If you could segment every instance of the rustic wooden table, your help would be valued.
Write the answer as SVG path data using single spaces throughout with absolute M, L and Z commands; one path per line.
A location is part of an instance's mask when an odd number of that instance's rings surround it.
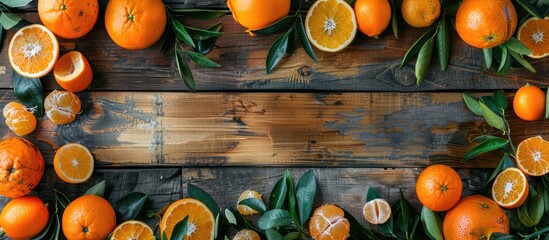
M 113 43 L 106 32 L 101 14 L 93 30 L 84 37 L 74 40 L 60 40 L 62 54 L 72 49 L 82 52 L 92 64 L 94 77 L 91 87 L 78 95 L 83 100 L 83 111 L 72 124 L 56 126 L 44 118 L 40 119 L 38 128 L 26 137 L 40 148 L 48 166 L 43 180 L 34 192 L 46 201 L 52 197 L 52 189 L 57 189 L 74 198 L 99 181 L 106 180 L 108 200 L 115 201 L 130 192 L 137 191 L 149 194 L 151 201 L 148 207 L 157 210 L 169 203 L 187 196 L 186 183 L 190 182 L 206 190 L 222 207 L 234 207 L 242 190 L 255 189 L 266 199 L 276 180 L 288 169 L 297 177 L 309 169 L 315 169 L 319 189 L 315 204 L 337 203 L 365 222 L 360 216 L 367 187 L 373 187 L 392 204 L 399 198 L 399 188 L 415 206 L 419 207 L 414 184 L 419 172 L 428 165 L 442 163 L 455 167 L 464 180 L 465 195 L 485 192 L 484 184 L 501 157 L 494 154 L 482 155 L 469 162 L 462 161 L 465 152 L 475 144 L 471 140 L 479 135 L 495 131 L 467 109 L 462 99 L 462 92 L 470 92 L 478 96 L 492 94 L 493 90 L 505 89 L 508 99 L 512 99 L 515 90 L 528 82 L 547 89 L 549 82 L 549 58 L 530 61 L 537 70 L 536 75 L 524 70 L 512 70 L 507 76 L 497 76 L 493 70 L 485 70 L 481 50 L 468 46 L 452 31 L 452 54 L 448 71 L 441 72 L 437 60 L 433 60 L 425 82 L 416 86 L 412 63 L 401 69 L 397 69 L 406 51 L 424 30 L 410 28 L 402 24 L 398 41 L 388 30 L 378 40 L 359 34 L 352 45 L 339 53 L 324 53 L 317 50 L 318 64 L 309 59 L 301 47 L 293 56 L 285 58 L 272 74 L 265 74 L 265 62 L 268 50 L 279 34 L 251 38 L 229 15 L 213 20 L 180 19 L 188 25 L 205 27 L 222 21 L 224 35 L 218 39 L 215 49 L 206 56 L 224 66 L 216 69 L 201 68 L 191 65 L 199 93 L 190 93 L 179 79 L 173 52 L 161 53 L 159 42 L 146 50 L 132 51 L 124 50 Z M 78 142 L 88 147 L 96 159 L 96 170 L 88 182 L 78 185 L 65 184 L 56 176 L 51 165 L 55 150 L 68 142 Z M 507 112 L 515 142 L 537 134 L 549 139 L 549 120 L 526 122 L 517 118 L 510 107 Z M 0 108 L 15 99 L 12 86 L 12 70 L 7 59 L 7 43 L 15 31 L 11 30 L 5 35 L 0 62 Z M 178 7 L 227 8 L 224 0 L 192 1 L 172 1 L 168 4 Z M 46 93 L 59 88 L 51 74 L 41 79 Z M 31 10 L 20 15 L 29 22 L 39 22 L 37 13 Z M 3 139 L 15 136 L 5 124 L 0 124 L 0 131 Z

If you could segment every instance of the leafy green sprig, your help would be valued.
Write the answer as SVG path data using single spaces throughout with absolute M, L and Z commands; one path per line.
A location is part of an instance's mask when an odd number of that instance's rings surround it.
M 12 28 L 17 26 L 22 20 L 17 14 L 11 12 L 10 8 L 14 8 L 23 7 L 30 3 L 33 0 L 0 0 L 0 24 L 2 27 L 0 30 L 0 50 L 2 49 L 3 35 L 4 30 L 8 30 Z

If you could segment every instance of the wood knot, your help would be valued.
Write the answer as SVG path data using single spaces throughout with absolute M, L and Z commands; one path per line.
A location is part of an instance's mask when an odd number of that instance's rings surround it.
M 410 86 L 415 85 L 416 81 L 414 71 L 411 67 L 407 66 L 402 67 L 404 68 L 397 69 L 395 73 L 395 77 L 399 83 L 403 85 L 404 86 Z
M 297 73 L 298 71 L 298 74 L 304 77 L 308 77 L 308 76 L 312 75 L 312 68 L 308 66 L 303 66 L 299 68 L 298 67 Z
M 484 122 L 485 123 L 483 123 L 478 127 L 477 131 L 479 135 L 485 135 L 491 133 L 492 129 L 492 127 L 488 125 L 488 124 Z

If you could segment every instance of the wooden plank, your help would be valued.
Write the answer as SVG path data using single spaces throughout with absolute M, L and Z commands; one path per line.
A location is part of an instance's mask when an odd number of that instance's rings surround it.
M 364 219 L 362 212 L 362 208 L 365 203 L 365 196 L 368 188 L 373 187 L 392 205 L 400 198 L 400 189 L 409 202 L 420 212 L 420 205 L 415 192 L 415 183 L 423 168 L 400 168 L 394 169 L 372 168 L 313 168 L 317 181 L 317 191 L 315 201 L 315 208 L 323 204 L 337 204 L 347 210 L 364 225 L 371 227 Z M 183 197 L 187 196 L 187 183 L 191 183 L 203 189 L 211 195 L 220 207 L 236 207 L 239 195 L 245 190 L 252 189 L 258 191 L 262 196 L 263 201 L 268 204 L 270 193 L 276 182 L 284 173 L 285 169 L 277 168 L 183 168 Z M 476 194 L 489 194 L 485 186 L 491 172 L 487 170 L 471 169 L 457 169 L 463 181 L 464 191 L 461 195 L 466 196 Z M 310 169 L 290 168 L 295 184 L 301 175 Z
M 499 161 L 500 155 L 483 155 L 471 163 L 461 162 L 465 152 L 473 146 L 472 139 L 479 135 L 487 133 L 499 134 L 478 117 L 467 110 L 460 93 L 216 93 L 191 94 L 187 93 L 113 92 L 87 92 L 79 94 L 83 102 L 83 111 L 72 124 L 57 126 L 42 118 L 38 129 L 28 137 L 40 147 L 47 162 L 51 163 L 55 149 L 68 142 L 78 142 L 90 148 L 99 165 L 125 166 L 134 165 L 221 166 L 311 166 L 338 167 L 418 167 L 438 163 L 464 167 L 494 167 Z M 532 122 L 520 121 L 509 108 L 507 113 L 515 143 L 534 135 L 549 137 L 549 121 L 543 120 Z M 1 91 L 0 107 L 15 99 L 10 91 Z M 3 123 L 0 128 L 3 139 L 14 135 Z
M 343 51 L 336 53 L 324 53 L 315 50 L 319 63 L 313 63 L 301 48 L 292 56 L 282 60 L 280 66 L 271 74 L 265 73 L 265 63 L 268 50 L 278 35 L 249 37 L 242 27 L 228 15 L 218 19 L 209 21 L 190 19 L 184 19 L 185 23 L 192 26 L 210 26 L 221 21 L 224 25 L 223 30 L 225 34 L 219 38 L 215 49 L 206 56 L 224 66 L 216 69 L 199 68 L 191 63 L 198 91 L 312 90 L 317 91 L 449 91 L 505 89 L 514 90 L 528 82 L 544 87 L 548 87 L 549 71 L 549 59 L 529 60 L 538 71 L 535 75 L 523 70 L 514 70 L 506 76 L 497 76 L 493 70 L 484 70 L 482 51 L 468 46 L 453 32 L 452 56 L 449 68 L 446 72 L 441 72 L 437 61 L 434 60 L 424 83 L 420 86 L 416 86 L 412 63 L 399 70 L 401 60 L 407 50 L 425 30 L 402 27 L 400 37 L 397 41 L 389 32 L 382 35 L 379 40 L 368 38 L 360 34 L 352 45 Z M 94 71 L 94 79 L 91 86 L 91 90 L 140 91 L 187 91 L 178 74 L 175 63 L 173 49 L 166 53 L 159 53 L 160 42 L 145 50 L 133 51 L 125 50 L 115 45 L 106 32 L 101 18 L 92 31 L 84 37 L 74 40 L 60 40 L 62 53 L 72 50 L 81 51 L 88 59 Z M 0 54 L 0 88 L 12 88 L 11 76 L 12 70 L 8 63 L 6 54 Z M 43 78 L 43 86 L 49 90 L 59 88 L 53 79 L 52 73 Z M 39 22 L 36 12 L 21 15 L 32 22 Z M 8 31 L 5 40 L 11 39 L 13 31 Z M 2 52 L 5 53 L 8 44 L 4 44 Z

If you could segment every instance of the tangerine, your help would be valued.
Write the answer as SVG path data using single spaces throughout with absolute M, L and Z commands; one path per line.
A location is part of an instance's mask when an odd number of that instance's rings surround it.
M 257 191 L 251 190 L 245 190 L 240 196 L 238 200 L 238 202 L 240 202 L 245 199 L 251 198 L 255 198 L 261 200 L 261 196 Z M 243 215 L 251 215 L 259 213 L 255 210 L 247 206 L 243 205 L 237 204 L 237 208 L 239 212 Z
M 61 1 L 57 0 L 38 0 L 38 13 L 41 20 L 44 25 L 58 36 L 65 38 L 72 39 L 81 37 L 88 33 L 92 29 L 96 22 L 98 17 L 99 9 L 98 0 L 65 0 Z
M 36 196 L 22 196 L 24 197 L 15 198 L 11 200 L 5 205 L 0 214 L 0 225 L 7 236 L 13 239 L 29 239 L 39 234 L 47 225 L 49 218 L 49 213 L 45 204 Z
M 343 240 L 349 237 L 350 228 L 350 224 L 348 220 L 344 217 L 344 211 L 336 205 L 323 205 L 315 210 L 310 220 L 309 225 L 309 230 L 311 237 L 315 240 Z
M 492 186 L 492 199 L 502 207 L 509 209 L 518 207 L 522 205 L 527 198 L 529 190 L 529 185 L 528 180 L 523 172 L 517 168 L 511 167 L 504 170 L 497 175 Z
M 370 37 L 374 37 L 380 35 L 388 26 L 391 20 L 392 13 L 390 3 L 386 0 L 358 0 L 355 4 L 354 9 L 359 30 L 363 33 Z
M 247 229 L 243 229 L 238 232 L 237 233 L 233 238 L 232 240 L 261 240 L 261 239 L 258 233 L 252 230 Z
M 262 29 L 270 25 L 283 18 L 289 14 L 291 0 L 263 1 L 265 0 L 228 0 L 227 5 L 232 13 L 233 19 L 247 29 L 247 32 L 254 37 L 254 35 L 251 31 Z
M 380 199 L 374 199 L 366 203 L 363 208 L 363 214 L 365 218 L 369 223 L 374 224 L 382 224 L 386 222 L 390 219 L 392 211 L 391 212 L 391 207 L 388 202 L 384 199 L 378 198 Z
M 44 161 L 42 155 L 37 147 L 26 139 L 15 137 L 0 141 L 0 195 L 12 198 L 15 198 L 23 196 L 27 194 L 39 184 L 44 172 Z
M 5 119 L 6 124 L 13 132 L 19 136 L 26 135 L 34 131 L 35 127 L 36 129 L 37 122 L 36 118 L 33 113 L 28 110 L 25 106 L 19 103 L 15 102 L 10 102 L 3 108 L 3 115 Z
M 64 211 L 62 218 L 62 229 L 65 236 L 68 240 L 106 239 L 111 232 L 116 228 L 116 218 L 114 210 L 109 202 L 100 196 L 89 194 L 80 197 L 71 202 Z
M 332 52 L 336 52 L 342 50 L 352 43 L 356 35 L 357 27 L 357 22 L 354 9 L 346 2 L 342 0 L 318 0 L 308 10 L 305 21 L 305 28 L 308 38 L 313 45 L 321 51 Z
M 460 199 L 462 191 L 462 182 L 458 173 L 452 168 L 448 166 L 440 164 L 436 164 L 428 167 L 422 171 L 417 180 L 416 185 L 416 193 L 420 202 L 426 207 L 434 211 L 445 211 L 453 207 Z
M 541 19 L 534 17 L 528 19 L 520 26 L 517 34 L 517 38 L 524 43 L 527 48 L 532 52 L 529 57 L 537 59 L 545 57 L 549 55 L 549 17 L 545 17 L 544 19 Z
M 94 168 L 94 159 L 92 155 L 88 149 L 84 146 L 80 144 L 76 143 L 70 143 L 64 145 L 56 151 L 53 162 L 55 172 L 59 178 L 66 182 L 71 183 L 82 183 L 88 180 L 91 176 L 93 172 Z
M 128 220 L 116 227 L 111 236 L 110 240 L 153 240 L 155 239 L 153 231 L 148 225 L 143 222 L 135 220 Z
M 536 137 L 531 137 L 520 142 L 516 150 L 516 161 L 518 168 L 522 170 L 526 174 L 533 176 L 542 176 L 549 173 L 549 142 L 543 139 L 539 136 L 534 136 Z
M 405 22 L 414 27 L 426 27 L 431 25 L 437 20 L 440 15 L 441 9 L 441 5 L 439 0 L 403 0 L 401 7 L 401 12 Z
M 81 53 L 77 51 L 72 51 L 60 57 L 55 65 L 54 70 L 54 76 L 58 84 L 64 89 L 71 92 L 79 92 L 85 90 L 91 83 L 93 78 L 93 74 L 89 63 L 85 57 Z
M 81 102 L 78 96 L 71 92 L 64 91 L 54 90 L 45 98 L 44 102 L 44 106 L 46 115 L 51 122 L 55 124 L 66 124 L 71 122 L 76 119 L 76 115 L 80 113 L 81 109 Z
M 514 97 L 513 102 L 513 108 L 516 115 L 520 118 L 524 120 L 530 121 L 534 121 L 540 119 L 544 115 L 545 111 L 545 93 L 541 89 L 537 87 L 532 85 L 526 84 L 526 85 L 518 89 Z
M 186 198 L 175 202 L 170 205 L 163 216 L 160 225 L 160 230 L 161 234 L 165 233 L 169 240 L 170 239 L 176 224 L 181 221 L 188 215 L 188 230 L 184 240 L 198 239 L 205 240 L 214 240 L 214 231 L 215 219 L 213 214 L 205 204 L 195 199 L 190 198 Z
M 54 65 L 58 58 L 59 52 L 59 44 L 54 34 L 49 29 L 42 25 L 38 24 L 33 24 L 24 27 L 17 31 L 13 36 L 10 42 L 8 50 L 8 58 L 10 63 L 14 70 L 22 76 L 29 78 L 38 78 L 47 75 L 54 67 Z

